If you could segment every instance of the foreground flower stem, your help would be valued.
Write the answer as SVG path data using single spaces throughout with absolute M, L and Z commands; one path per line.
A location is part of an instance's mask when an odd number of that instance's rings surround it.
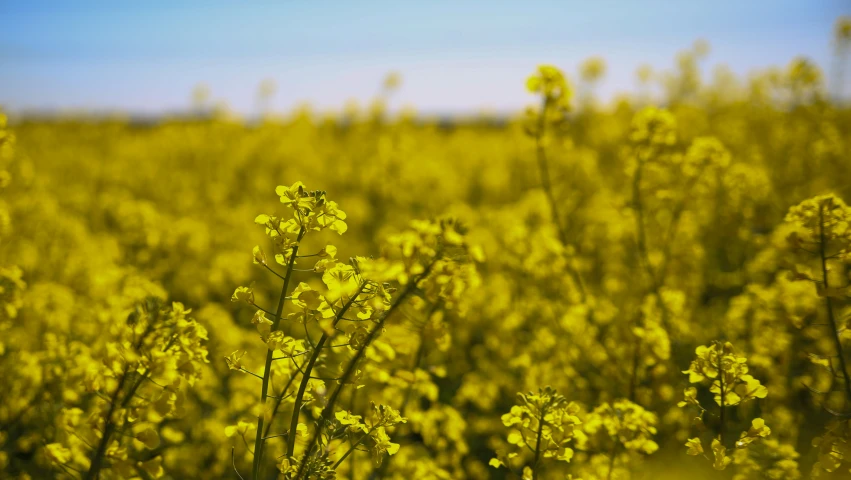
M 723 344 L 719 341 L 717 344 L 721 353 L 718 358 L 718 364 L 717 369 L 719 373 L 720 402 L 719 421 L 719 440 L 723 446 L 724 443 L 725 427 L 725 410 L 726 404 L 724 379 L 725 373 L 723 362 Z
M 611 480 L 614 470 L 619 445 L 620 445 L 617 438 L 615 438 L 614 445 L 610 453 L 610 459 L 608 467 L 607 480 Z
M 543 142 L 544 133 L 546 128 L 546 116 L 550 106 L 550 100 L 545 97 L 539 117 L 537 129 L 535 133 L 536 154 L 538 162 L 541 178 L 543 188 L 549 204 L 553 223 L 554 223 L 557 229 L 560 241 L 563 247 L 568 247 L 568 241 L 566 231 L 562 224 L 557 202 L 554 195 L 550 178 L 546 148 Z M 577 269 L 573 267 L 572 261 L 567 258 L 565 264 L 569 275 L 572 277 L 578 288 L 580 293 L 581 303 L 585 303 L 587 297 L 585 285 L 581 275 Z
M 91 462 L 90 467 L 84 478 L 86 480 L 91 480 L 99 478 L 100 471 L 103 467 L 103 463 L 104 457 L 112 436 L 115 432 L 116 426 L 112 420 L 114 414 L 118 403 L 118 399 L 129 377 L 130 371 L 125 368 L 125 370 L 111 398 L 110 405 L 105 421 L 103 434 L 100 442 Z M 132 386 L 121 402 L 120 408 L 126 408 L 134 397 L 136 392 L 144 380 L 148 378 L 150 370 L 146 368 L 139 378 Z M 143 345 L 145 338 L 152 332 L 152 326 L 150 323 L 135 346 L 137 351 Z M 173 339 L 167 343 L 163 349 L 165 351 L 170 348 L 174 340 Z
M 633 196 L 632 201 L 635 212 L 635 220 L 637 233 L 636 238 L 637 246 L 641 262 L 649 279 L 652 291 L 658 295 L 658 285 L 656 280 L 656 276 L 650 263 L 647 245 L 647 239 L 645 227 L 643 203 L 640 190 L 643 170 L 643 162 L 639 158 L 633 180 L 632 192 Z
M 287 438 L 287 457 L 293 456 L 295 447 L 295 433 L 297 429 L 303 397 L 311 377 L 311 373 L 318 359 L 325 344 L 332 337 L 327 333 L 323 332 L 313 351 L 309 360 L 303 371 L 302 378 L 294 402 L 293 411 Z M 342 308 L 334 318 L 331 328 L 334 329 L 338 323 L 343 317 L 366 287 L 367 282 L 364 282 Z
M 542 436 L 542 432 L 544 423 L 543 419 L 539 419 L 539 424 L 537 434 L 535 452 L 535 457 L 533 467 L 533 474 L 532 479 L 537 480 L 538 476 L 538 466 L 540 459 L 540 445 Z
M 346 385 L 360 361 L 364 355 L 366 350 L 381 330 L 383 330 L 385 323 L 398 306 L 402 304 L 411 293 L 415 290 L 419 280 L 427 277 L 434 264 L 433 260 L 416 279 L 411 280 L 374 327 L 367 335 L 361 348 L 357 350 L 354 356 L 348 364 L 346 369 L 338 381 L 338 384 L 329 399 L 320 416 L 320 420 L 328 421 L 332 418 L 333 410 L 336 402 L 342 390 Z M 299 466 L 299 470 L 295 478 L 301 478 L 306 464 L 306 460 L 312 449 L 319 437 L 321 424 L 320 423 L 315 430 L 310 440 L 305 447 L 304 459 Z
M 824 217 L 824 204 L 819 206 L 819 250 L 821 265 L 824 294 L 829 323 L 831 330 L 842 375 L 843 375 L 845 396 L 845 407 L 851 400 L 851 377 L 848 372 L 840 337 L 840 333 L 834 316 L 831 296 L 829 290 L 825 232 Z
M 260 473 L 260 469 L 262 458 L 264 439 L 265 404 L 267 399 L 274 351 L 268 348 L 266 357 L 261 390 L 261 405 L 262 409 L 258 416 L 258 421 L 254 449 L 254 458 L 252 470 L 252 480 L 258 480 Z M 299 232 L 288 263 L 283 285 L 272 326 L 272 330 L 277 330 L 283 313 L 283 309 L 289 286 L 300 242 L 305 233 L 304 227 L 302 227 Z
M 425 324 L 419 333 L 420 341 L 412 363 L 411 371 L 416 372 L 420 367 L 422 360 L 425 355 L 425 340 L 423 336 Z M 383 460 L 380 466 L 371 473 L 369 480 L 382 479 L 386 473 L 388 469 L 393 457 L 386 455 Z M 404 397 L 399 409 L 400 415 L 404 415 L 407 407 L 411 399 L 413 391 L 414 383 L 411 383 L 406 390 Z M 443 302 L 436 302 L 425 316 L 428 320 L 441 306 Z
M 375 429 L 374 427 L 364 434 L 354 443 L 351 446 L 340 458 L 333 466 L 333 469 L 337 470 L 336 469 L 351 453 L 355 451 L 355 450 L 363 441 L 365 439 L 371 435 Z
M 264 438 L 268 437 L 269 433 L 281 404 L 282 404 L 286 393 L 296 377 L 295 375 L 292 375 L 285 385 L 283 389 L 281 389 L 280 394 L 275 398 L 275 402 L 274 406 L 271 411 L 269 423 L 265 426 L 265 430 L 263 434 Z
M 126 369 L 113 394 L 107 414 L 103 434 L 100 442 L 91 462 L 89 470 L 85 476 L 85 480 L 97 479 L 103 464 L 104 455 L 108 446 L 110 438 L 115 428 L 112 420 L 118 400 L 118 397 L 128 377 Z
M 539 466 L 541 451 L 541 444 L 543 432 L 543 428 L 545 424 L 545 420 L 549 403 L 541 409 L 538 428 L 536 437 L 535 454 L 533 466 L 532 480 L 537 480 L 538 476 Z

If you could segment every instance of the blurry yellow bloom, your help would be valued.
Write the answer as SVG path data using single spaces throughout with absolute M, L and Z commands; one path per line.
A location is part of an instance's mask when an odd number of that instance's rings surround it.
M 645 108 L 635 115 L 632 122 L 630 137 L 631 141 L 637 144 L 642 144 L 662 146 L 668 146 L 673 145 L 676 141 L 676 119 L 670 111 L 650 106 Z
M 679 402 L 678 405 L 679 407 L 683 407 L 687 405 L 694 405 L 699 406 L 699 402 L 697 400 L 697 389 L 694 387 L 687 387 L 684 391 L 684 400 Z
M 684 157 L 683 168 L 684 175 L 693 176 L 700 174 L 707 168 L 726 168 L 731 162 L 730 154 L 721 142 L 717 139 L 713 137 L 699 137 L 693 140 L 693 141 Z
M 846 16 L 842 16 L 837 19 L 835 26 L 835 39 L 839 44 L 843 44 L 851 42 L 851 17 Z
M 765 424 L 764 420 L 761 418 L 756 418 L 752 420 L 752 425 L 748 431 L 742 433 L 739 440 L 736 443 L 736 447 L 739 448 L 744 447 L 759 439 L 770 435 L 771 431 Z
M 397 72 L 390 72 L 385 78 L 383 82 L 383 88 L 386 90 L 395 90 L 400 86 L 402 79 L 401 75 Z
M 272 332 L 265 337 L 265 342 L 269 350 L 276 351 L 274 350 L 288 351 L 295 342 L 294 338 L 285 335 L 281 330 L 272 331 Z
M 162 456 L 158 456 L 143 462 L 138 462 L 137 465 L 140 469 L 147 473 L 151 478 L 158 479 L 164 477 L 164 470 L 162 466 Z
M 704 451 L 701 442 L 699 438 L 692 438 L 687 440 L 686 444 L 687 450 L 687 454 L 694 456 L 702 454 Z
M 253 249 L 253 255 L 254 263 L 257 264 L 266 265 L 267 261 L 266 256 L 261 247 L 255 246 Z
M 237 287 L 232 296 L 231 301 L 234 302 L 244 302 L 248 304 L 253 305 L 255 301 L 254 296 L 253 287 Z
M 241 362 L 241 358 L 244 357 L 247 352 L 243 350 L 242 354 L 239 354 L 239 350 L 236 350 L 229 355 L 225 357 L 226 362 L 230 370 L 241 370 L 243 367 Z
M 606 62 L 600 57 L 592 57 L 585 60 L 580 66 L 580 75 L 586 82 L 595 82 L 604 76 L 606 71 Z
M 59 464 L 63 464 L 67 463 L 71 460 L 72 456 L 72 451 L 59 443 L 53 443 L 45 445 L 45 450 L 50 460 Z
M 555 106 L 561 108 L 567 108 L 572 96 L 572 92 L 562 71 L 556 67 L 551 65 L 540 65 L 535 73 L 526 80 L 526 87 L 529 92 L 542 94 L 546 101 L 551 103 Z
M 252 430 L 256 429 L 256 424 L 253 422 L 249 422 L 241 420 L 235 425 L 230 425 L 225 428 L 225 434 L 228 438 L 237 435 L 244 437 Z
M 299 468 L 298 463 L 293 463 L 289 458 L 283 457 L 277 466 L 280 473 L 286 476 L 292 476 L 297 474 Z
M 157 448 L 160 444 L 160 439 L 159 434 L 154 430 L 150 428 L 136 434 L 136 439 L 143 443 L 148 449 L 152 449 Z
M 732 458 L 726 455 L 726 447 L 724 447 L 718 439 L 712 439 L 712 449 L 714 457 L 713 467 L 717 470 L 724 470 L 732 462 Z

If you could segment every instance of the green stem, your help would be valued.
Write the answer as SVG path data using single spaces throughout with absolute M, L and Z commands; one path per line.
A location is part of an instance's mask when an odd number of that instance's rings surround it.
M 373 329 L 368 334 L 363 343 L 362 348 L 358 350 L 346 368 L 322 413 L 322 417 L 327 419 L 331 418 L 332 410 L 338 397 L 354 371 L 357 365 L 374 339 L 383 328 L 386 321 L 397 306 L 401 304 L 414 289 L 416 281 L 412 281 L 400 295 L 394 303 L 385 313 Z M 428 273 L 429 267 L 420 278 L 422 278 Z
M 103 434 L 100 442 L 91 462 L 89 470 L 83 478 L 87 480 L 97 479 L 103 466 L 104 455 L 108 445 L 111 436 L 115 428 L 112 419 L 116 407 L 118 403 L 118 397 L 128 377 L 126 369 L 112 396 L 109 409 L 106 416 Z
M 261 390 L 261 411 L 258 416 L 258 422 L 254 450 L 254 457 L 252 471 L 252 480 L 258 480 L 260 473 L 260 468 L 264 442 L 263 438 L 265 415 L 265 407 L 271 375 L 271 367 L 274 351 L 268 348 L 266 357 Z M 292 273 L 300 242 L 306 232 L 303 226 L 297 236 L 296 243 L 292 248 L 291 256 L 289 260 L 281 293 L 279 299 L 272 327 L 273 331 L 278 329 L 282 317 L 284 305 L 292 275 Z
M 851 378 L 849 375 L 845 359 L 838 328 L 834 316 L 829 288 L 826 248 L 826 242 L 824 228 L 824 207 L 822 204 L 819 209 L 820 231 L 820 256 L 824 291 L 828 318 L 844 382 L 845 398 L 846 407 L 851 400 Z
M 348 364 L 345 371 L 338 381 L 338 384 L 332 393 L 326 405 L 321 413 L 320 418 L 326 420 L 330 420 L 336 402 L 342 390 L 345 386 L 368 348 L 374 339 L 383 328 L 385 323 L 398 306 L 414 291 L 418 282 L 429 274 L 434 264 L 433 260 L 416 279 L 411 280 L 389 308 L 380 318 L 375 326 L 367 335 L 361 348 L 357 350 L 354 356 Z M 309 455 L 313 447 L 314 443 L 318 440 L 320 427 L 319 424 L 305 448 L 305 458 Z M 295 478 L 300 478 L 306 465 L 307 461 L 302 461 L 300 465 L 299 470 Z
M 634 340 L 632 360 L 632 369 L 629 387 L 629 400 L 634 402 L 636 398 L 638 383 L 641 340 L 638 336 L 635 336 Z
M 117 398 L 127 378 L 129 372 L 125 372 L 122 379 L 113 395 L 110 407 L 107 416 L 103 435 L 90 468 L 85 478 L 88 479 L 96 479 L 103 465 L 103 458 L 111 437 L 115 430 L 115 425 L 112 421 L 112 417 L 114 413 L 117 402 Z M 131 387 L 129 391 L 121 402 L 121 408 L 126 408 L 129 404 L 139 387 L 147 377 L 150 371 L 146 370 L 140 377 Z
M 276 398 L 275 406 L 271 411 L 270 419 L 268 424 L 266 425 L 265 430 L 263 436 L 267 437 L 279 408 L 285 397 L 286 392 L 289 388 L 296 377 L 294 373 L 290 378 L 287 383 Z
M 357 442 L 352 445 L 337 462 L 333 465 L 332 469 L 334 470 L 355 450 L 357 446 L 361 444 L 363 440 L 371 434 L 374 430 L 374 428 L 360 437 Z
M 425 343 L 424 339 L 420 338 L 420 342 L 416 353 L 412 371 L 415 376 L 423 357 L 425 353 Z M 403 416 L 413 393 L 414 381 L 408 385 L 399 410 L 400 415 Z
M 677 234 L 679 223 L 686 209 L 689 205 L 688 199 L 682 199 L 675 209 L 672 218 L 665 235 L 664 249 L 662 263 L 657 273 L 658 283 L 663 284 L 670 264 L 672 247 Z M 704 170 L 701 170 L 685 187 L 685 192 L 691 192 L 694 187 L 703 174 Z
M 537 130 L 535 134 L 536 153 L 541 177 L 542 185 L 549 204 L 552 220 L 556 227 L 562 246 L 566 248 L 569 245 L 566 230 L 562 224 L 561 218 L 552 187 L 549 171 L 546 149 L 543 143 L 543 138 L 546 127 L 546 114 L 550 106 L 549 98 L 545 96 L 539 117 Z M 569 258 L 566 258 L 566 269 L 573 279 L 579 289 L 581 301 L 584 305 L 587 296 L 584 282 L 579 271 L 574 268 Z
M 537 480 L 538 476 L 538 466 L 540 459 L 540 446 L 541 444 L 543 427 L 545 423 L 544 419 L 546 415 L 546 405 L 541 412 L 541 417 L 538 419 L 539 423 L 537 431 L 537 434 L 535 450 L 535 454 L 533 466 L 533 475 L 532 479 Z
M 650 291 L 654 294 L 658 301 L 661 312 L 662 325 L 666 331 L 670 332 L 668 316 L 668 310 L 660 294 L 663 278 L 658 278 L 650 263 L 649 254 L 647 246 L 647 238 L 644 217 L 644 212 L 643 203 L 640 191 L 644 163 L 638 158 L 632 189 L 633 190 L 632 201 L 635 211 L 635 218 L 637 234 L 636 242 L 639 253 L 639 260 L 649 279 L 650 283 Z
M 321 354 L 322 349 L 331 336 L 327 333 L 323 332 L 320 339 L 317 343 L 306 366 L 303 371 L 302 378 L 294 402 L 293 411 L 291 419 L 289 432 L 296 432 L 304 395 L 310 379 L 312 370 Z M 357 291 L 347 302 L 333 320 L 331 327 L 333 329 L 344 316 L 351 306 L 367 285 L 365 280 L 359 287 Z M 286 453 L 287 457 L 293 456 L 295 447 L 295 434 L 288 436 Z
M 106 416 L 102 438 L 92 459 L 89 470 L 83 478 L 87 480 L 97 479 L 100 471 L 103 467 L 103 462 L 105 453 L 112 435 L 115 430 L 115 426 L 112 420 L 118 402 L 118 398 L 128 378 L 129 371 L 125 369 L 117 387 L 112 396 L 110 402 L 110 407 Z M 147 368 L 135 384 L 131 387 L 128 393 L 121 402 L 121 408 L 125 408 L 133 398 L 136 392 L 139 387 L 147 377 L 150 372 Z M 134 348 L 137 352 L 141 347 L 147 337 L 153 330 L 154 321 L 150 321 L 147 327 L 136 343 Z M 165 352 L 172 344 L 175 338 L 172 338 L 163 349 Z
M 423 326 L 419 333 L 420 343 L 414 356 L 414 360 L 412 364 L 412 370 L 415 376 L 425 354 L 425 340 L 423 336 L 427 321 Z M 391 462 L 392 456 L 386 455 L 379 468 L 373 471 L 369 478 L 371 480 L 383 478 Z M 404 416 L 407 407 L 410 401 L 413 391 L 414 381 L 407 388 L 402 402 L 399 409 L 400 416 Z M 440 307 L 443 302 L 436 302 L 429 311 L 426 318 L 429 319 Z
M 615 465 L 618 448 L 620 444 L 615 438 L 614 443 L 612 450 L 610 454 L 610 460 L 608 468 L 607 480 L 611 480 Z
M 644 218 L 643 204 L 640 189 L 644 163 L 638 159 L 635 174 L 633 180 L 633 196 L 632 201 L 635 212 L 635 217 L 637 236 L 636 240 L 641 262 L 649 278 L 651 286 L 654 292 L 658 291 L 656 280 L 656 276 L 652 269 L 647 248 L 646 232 Z
M 724 382 L 725 374 L 723 363 L 724 347 L 720 341 L 718 342 L 719 350 L 719 359 L 717 368 L 719 373 L 720 401 L 720 406 L 719 419 L 720 423 L 719 428 L 719 439 L 722 445 L 724 444 L 725 424 L 725 386 Z
M 351 457 L 349 463 L 349 468 L 350 480 L 355 480 L 355 457 Z M 351 397 L 350 402 L 350 411 L 355 411 L 356 398 L 358 391 L 357 389 L 352 389 Z

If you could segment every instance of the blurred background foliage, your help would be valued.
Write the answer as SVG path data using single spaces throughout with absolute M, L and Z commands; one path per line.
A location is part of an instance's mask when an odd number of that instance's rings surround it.
M 347 214 L 348 232 L 337 242 L 339 258 L 378 254 L 383 239 L 415 220 L 450 215 L 464 223 L 469 241 L 481 246 L 486 260 L 478 266 L 481 284 L 466 293 L 465 307 L 443 313 L 430 337 L 414 326 L 433 321 L 415 308 L 398 317 L 381 337 L 387 347 L 347 402 L 351 411 L 365 411 L 371 401 L 398 407 L 408 390 L 407 422 L 390 435 L 402 448 L 384 467 L 374 467 L 365 454 L 341 465 L 337 478 L 504 478 L 506 470 L 487 466 L 497 451 L 508 447 L 501 417 L 517 403 L 516 394 L 550 385 L 575 404 L 590 427 L 569 464 L 545 470 L 541 478 L 721 478 L 800 478 L 826 457 L 842 459 L 845 447 L 821 453 L 813 444 L 847 402 L 831 360 L 836 357 L 821 293 L 785 239 L 796 226 L 784 221 L 789 208 L 826 192 L 851 202 L 851 112 L 840 91 L 828 91 L 826 77 L 843 75 L 851 45 L 851 24 L 844 19 L 835 29 L 836 71 L 828 75 L 806 57 L 742 78 L 723 70 L 704 81 L 699 66 L 709 47 L 701 41 L 680 54 L 672 71 L 639 70 L 640 90 L 603 104 L 594 89 L 607 70 L 603 58 L 590 58 L 567 81 L 558 109 L 548 110 L 530 95 L 531 111 L 510 117 L 480 115 L 461 119 L 421 117 L 413 111 L 389 112 L 385 105 L 405 79 L 391 74 L 372 103 L 331 114 L 305 109 L 246 120 L 214 105 L 204 87 L 195 91 L 193 113 L 147 121 L 119 117 L 18 117 L 0 129 L 3 190 L 0 206 L 0 465 L 3 478 L 82 477 L 90 454 L 85 441 L 72 440 L 75 425 L 98 416 L 98 391 L 116 390 L 100 366 L 113 360 L 109 349 L 134 311 L 182 322 L 184 305 L 206 337 L 209 364 L 198 359 L 197 374 L 171 373 L 185 379 L 180 395 L 157 419 L 158 446 L 145 449 L 138 438 L 129 446 L 130 472 L 110 469 L 103 478 L 226 478 L 251 469 L 250 447 L 225 429 L 256 418 L 257 379 L 229 370 L 223 357 L 238 349 L 249 351 L 243 362 L 253 371 L 262 371 L 263 348 L 250 321 L 252 313 L 229 301 L 235 286 L 253 283 L 259 304 L 272 305 L 279 286 L 252 265 L 250 249 L 264 238 L 251 220 L 280 206 L 272 191 L 297 180 L 328 192 Z M 716 473 L 710 464 L 685 455 L 693 414 L 679 407 L 696 347 L 718 340 L 732 342 L 770 393 L 730 412 L 731 431 L 747 430 L 757 415 L 772 428 L 767 440 L 734 457 L 730 469 Z M 594 408 L 626 397 L 653 414 L 658 451 L 615 449 L 617 436 L 596 435 L 605 413 Z M 849 265 L 837 256 L 829 271 L 841 342 L 847 342 Z M 304 248 L 318 251 L 334 234 L 324 232 Z M 274 83 L 260 86 L 259 99 L 274 95 Z M 311 272 L 296 272 L 296 281 L 313 282 Z M 703 419 L 714 430 L 717 418 Z

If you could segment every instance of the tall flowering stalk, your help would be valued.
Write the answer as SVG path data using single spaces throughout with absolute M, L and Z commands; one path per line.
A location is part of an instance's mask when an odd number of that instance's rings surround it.
M 793 251 L 792 278 L 811 282 L 815 285 L 818 296 L 822 298 L 829 340 L 834 350 L 827 355 L 811 354 L 810 358 L 814 364 L 827 368 L 832 380 L 830 389 L 841 393 L 840 409 L 825 405 L 825 409 L 835 417 L 827 426 L 825 433 L 814 441 L 819 451 L 818 461 L 812 469 L 815 476 L 821 471 L 834 472 L 848 457 L 846 446 L 851 438 L 851 422 L 847 421 L 851 413 L 851 375 L 842 338 L 845 327 L 836 311 L 838 305 L 847 302 L 849 284 L 839 275 L 831 275 L 832 271 L 851 258 L 851 210 L 842 199 L 834 195 L 822 195 L 804 201 L 790 209 L 786 217 L 786 224 L 793 229 L 786 238 Z M 826 394 L 830 392 L 820 392 L 810 387 L 815 393 Z
M 499 450 L 496 457 L 490 460 L 490 465 L 497 468 L 504 467 L 511 469 L 512 460 L 518 457 L 524 448 L 532 452 L 531 464 L 523 467 L 520 477 L 535 480 L 540 478 L 544 459 L 553 458 L 558 461 L 570 462 L 574 455 L 574 451 L 570 446 L 575 434 L 576 428 L 582 423 L 579 417 L 579 406 L 547 386 L 536 393 L 518 394 L 519 403 L 511 408 L 510 412 L 502 416 L 502 423 L 511 430 L 507 438 L 509 444 L 516 446 L 515 451 Z
M 357 381 L 359 369 L 368 349 L 383 330 L 395 311 L 414 294 L 452 302 L 459 293 L 455 279 L 467 272 L 455 258 L 466 249 L 466 244 L 454 221 L 414 222 L 411 228 L 389 239 L 379 259 L 355 257 L 347 264 L 335 260 L 336 248 L 328 244 L 315 254 L 298 255 L 299 246 L 307 233 L 328 229 L 342 233 L 346 230 L 345 214 L 320 191 L 310 192 L 299 182 L 290 187 L 277 187 L 281 200 L 293 213 L 290 219 L 267 215 L 259 215 L 255 222 L 263 226 L 276 246 L 275 262 L 286 267 L 284 275 L 274 272 L 262 247 L 254 247 L 254 261 L 279 277 L 283 284 L 277 308 L 272 312 L 256 305 L 253 288 L 237 287 L 232 299 L 257 307 L 252 321 L 267 349 L 263 375 L 248 371 L 241 362 L 245 353 L 235 352 L 226 359 L 230 368 L 256 376 L 261 380 L 261 410 L 256 426 L 251 479 L 262 476 L 265 441 L 275 437 L 286 437 L 286 447 L 277 468 L 287 478 L 324 478 L 333 474 L 342 461 L 362 446 L 372 449 L 376 462 L 398 450 L 398 445 L 390 443 L 385 429 L 405 420 L 389 406 L 381 405 L 367 424 L 358 423 L 361 417 L 350 412 L 338 410 L 337 405 L 343 389 Z M 295 263 L 310 258 L 317 259 L 311 271 L 321 275 L 324 289 L 316 290 L 304 282 L 289 290 Z M 272 363 L 279 360 L 291 361 L 301 377 L 292 376 L 278 396 L 268 394 L 273 372 Z M 279 435 L 269 431 L 271 423 L 285 397 L 292 397 L 293 405 L 287 430 Z M 349 358 L 343 356 L 338 377 L 317 376 L 317 369 L 346 350 L 353 352 Z M 285 316 L 291 329 L 301 325 L 305 337 L 298 340 L 282 331 L 284 303 L 289 299 L 296 311 Z M 312 428 L 300 420 L 311 390 L 310 401 L 314 409 L 324 405 Z M 352 446 L 336 459 L 335 448 L 347 440 Z M 248 430 L 237 425 L 230 432 L 245 434 Z M 311 331 L 319 329 L 319 339 L 314 341 Z M 297 439 L 301 436 L 305 438 L 300 451 Z M 325 379 L 337 385 L 324 388 Z
M 711 447 L 713 454 L 712 465 L 717 470 L 724 470 L 734 459 L 728 454 L 727 415 L 728 410 L 750 401 L 765 398 L 769 390 L 748 372 L 747 358 L 736 353 L 730 342 L 716 342 L 708 346 L 701 346 L 696 349 L 696 357 L 691 363 L 689 369 L 683 372 L 689 376 L 689 382 L 701 385 L 708 384 L 714 403 L 718 406 L 716 415 L 711 407 L 704 407 L 699 401 L 697 387 L 687 387 L 684 392 L 684 400 L 678 403 L 679 407 L 695 407 L 699 412 L 693 423 L 702 434 L 708 430 L 703 420 L 709 415 L 717 416 L 717 429 L 711 440 Z M 742 449 L 761 439 L 770 435 L 771 431 L 762 418 L 754 418 L 749 429 L 741 433 L 735 444 L 734 449 Z M 700 437 L 693 437 L 686 442 L 688 455 L 706 455 Z
M 562 71 L 552 65 L 543 65 L 538 67 L 537 71 L 527 79 L 526 86 L 528 91 L 541 96 L 541 108 L 537 111 L 531 109 L 527 110 L 527 133 L 534 139 L 537 160 L 541 183 L 549 205 L 551 217 L 557 231 L 559 240 L 566 251 L 571 245 L 560 211 L 560 202 L 556 199 L 551 178 L 550 165 L 547 148 L 555 134 L 553 130 L 564 122 L 564 116 L 568 112 L 573 93 Z M 585 283 L 580 272 L 575 266 L 572 258 L 567 258 L 565 264 L 567 272 L 575 283 L 582 303 L 587 302 L 587 292 Z
M 163 418 L 182 416 L 185 394 L 182 387 L 183 381 L 193 385 L 199 377 L 201 364 L 206 363 L 206 329 L 187 316 L 192 312 L 177 302 L 167 306 L 158 298 L 152 297 L 138 305 L 128 317 L 124 325 L 118 325 L 112 341 L 107 344 L 102 366 L 90 365 L 96 375 L 90 378 L 89 389 L 99 395 L 95 410 L 85 423 L 80 420 L 83 412 L 80 408 L 65 408 L 60 423 L 71 448 L 62 443 L 54 443 L 47 446 L 48 457 L 63 470 L 68 468 L 77 470 L 83 479 L 98 479 L 104 470 L 110 470 L 120 476 L 129 476 L 139 471 L 156 478 L 162 475 L 159 429 Z M 79 458 L 73 451 L 82 448 L 90 451 L 87 469 L 83 472 L 70 463 Z M 155 454 L 134 453 L 129 439 L 136 439 Z
M 254 458 L 251 479 L 256 480 L 260 477 L 266 432 L 263 425 L 274 415 L 266 409 L 275 351 L 289 351 L 288 358 L 292 360 L 294 339 L 285 336 L 280 326 L 289 289 L 301 242 L 307 233 L 329 229 L 341 234 L 346 231 L 345 214 L 334 201 L 328 201 L 324 191 L 308 191 L 300 181 L 289 187 L 281 186 L 275 188 L 282 204 L 291 211 L 291 215 L 277 216 L 262 214 L 255 218 L 255 223 L 263 227 L 275 246 L 275 263 L 286 267 L 283 277 L 270 267 L 264 251 L 258 246 L 253 249 L 254 263 L 264 267 L 282 280 L 282 288 L 274 313 L 259 307 L 252 320 L 267 347 L 260 396 L 261 411 L 258 416 L 254 447 Z M 309 287 L 304 283 L 293 296 L 304 308 L 303 312 L 305 325 L 317 317 L 328 318 L 332 307 L 315 295 L 311 297 Z M 295 426 L 289 433 L 296 431 L 301 403 L 317 353 L 315 353 L 303 374 L 293 415 Z M 333 261 L 336 250 L 332 245 L 313 255 L 320 258 L 313 270 L 321 271 Z M 233 295 L 232 301 L 241 301 L 256 307 L 252 287 L 238 287 Z M 228 364 L 232 369 L 244 371 L 237 351 L 228 358 Z M 294 434 L 289 434 L 287 445 L 290 450 L 294 443 Z M 272 319 L 267 319 L 266 314 L 272 314 Z M 314 352 L 322 350 L 320 345 Z M 346 313 L 343 309 L 339 317 Z

